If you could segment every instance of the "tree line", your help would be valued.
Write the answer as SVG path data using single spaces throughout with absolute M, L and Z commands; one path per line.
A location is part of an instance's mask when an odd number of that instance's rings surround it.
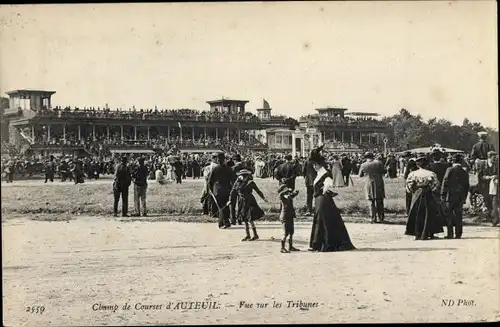
M 425 147 L 430 146 L 437 143 L 444 147 L 470 152 L 472 147 L 478 140 L 478 132 L 484 131 L 488 132 L 488 141 L 494 145 L 497 152 L 499 148 L 499 141 L 498 130 L 486 127 L 477 122 L 472 122 L 466 118 L 463 120 L 462 125 L 455 125 L 451 122 L 445 119 L 434 118 L 424 121 L 421 115 L 413 115 L 407 110 L 403 108 L 396 114 L 382 119 L 392 127 L 392 132 L 388 137 L 388 142 L 391 148 L 396 148 L 396 151 L 402 151 L 414 148 Z

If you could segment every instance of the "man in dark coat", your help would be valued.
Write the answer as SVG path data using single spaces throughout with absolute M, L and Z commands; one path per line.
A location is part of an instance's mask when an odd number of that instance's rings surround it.
M 451 164 L 445 161 L 445 158 L 443 153 L 438 149 L 434 149 L 432 152 L 431 157 L 433 161 L 430 165 L 430 170 L 435 173 L 438 179 L 439 183 L 439 189 L 441 189 L 441 187 L 446 171 L 450 166 L 451 168 Z
M 134 170 L 132 176 L 134 183 L 134 202 L 135 212 L 134 216 L 140 216 L 141 211 L 140 208 L 141 202 L 143 207 L 143 216 L 147 216 L 146 204 L 147 180 L 149 172 L 148 167 L 144 164 L 146 160 L 142 157 L 138 159 L 139 164 Z
M 305 184 L 306 188 L 306 203 L 307 209 L 309 214 L 314 214 L 313 207 L 312 202 L 313 204 L 314 185 L 314 181 L 317 175 L 317 171 L 315 170 L 313 162 L 312 163 L 310 159 L 308 159 L 304 165 L 302 174 L 304 177 Z
M 238 172 L 246 168 L 243 166 L 241 155 L 237 154 L 232 157 L 233 164 L 231 168 L 233 172 L 233 176 L 234 180 L 232 181 L 232 185 L 234 185 Z M 232 191 L 230 200 L 231 202 L 230 206 L 231 224 L 235 225 L 236 223 L 236 205 L 238 201 L 238 192 L 233 192 Z M 240 218 L 238 221 L 238 225 L 242 225 L 242 222 Z
M 451 239 L 454 233 L 453 228 L 455 226 L 455 236 L 457 239 L 461 238 L 463 229 L 463 206 L 466 201 L 469 189 L 469 175 L 463 168 L 460 163 L 462 161 L 462 157 L 458 154 L 453 157 L 453 165 L 447 169 L 443 181 L 441 188 L 441 200 L 446 204 L 447 210 L 447 234 L 446 238 Z
M 52 183 L 54 180 L 54 176 L 56 168 L 56 166 L 54 160 L 54 156 L 51 155 L 49 161 L 46 163 L 45 168 L 45 182 L 46 184 L 49 179 Z
M 364 155 L 367 161 L 360 165 L 359 177 L 365 177 L 365 197 L 369 202 L 369 208 L 372 223 L 376 223 L 378 218 L 381 223 L 385 217 L 384 210 L 385 186 L 383 177 L 386 171 L 382 162 L 378 160 L 374 160 L 374 153 L 369 152 Z
M 183 163 L 180 159 L 176 159 L 172 164 L 172 166 L 175 176 L 177 185 L 182 183 L 183 173 L 184 164 Z
M 228 228 L 231 226 L 230 221 L 230 210 L 228 205 L 227 205 L 230 200 L 230 194 L 233 181 L 235 180 L 233 170 L 225 164 L 225 157 L 224 153 L 218 153 L 218 165 L 209 173 L 208 180 L 207 191 L 214 200 L 215 205 L 217 206 L 219 221 L 219 228 Z
M 122 156 L 121 163 L 116 166 L 115 171 L 115 179 L 113 185 L 114 200 L 114 204 L 113 208 L 115 218 L 118 214 L 118 204 L 121 196 L 122 202 L 122 217 L 128 217 L 128 199 L 129 187 L 131 183 L 131 173 L 130 169 L 127 164 L 128 160 L 126 156 Z
M 295 163 L 294 163 L 292 155 L 288 155 L 284 157 L 286 161 L 276 168 L 276 172 L 275 177 L 279 181 L 279 185 L 286 185 L 289 189 L 295 190 L 295 181 L 297 176 L 297 172 Z
M 194 158 L 191 164 L 192 165 L 193 175 L 193 179 L 201 178 L 200 177 L 201 174 L 200 169 L 200 165 L 197 159 L 195 158 Z
M 348 155 L 343 154 L 341 158 L 342 169 L 342 173 L 344 180 L 345 185 L 348 186 L 349 186 L 350 179 L 350 175 L 352 171 L 352 165 L 351 160 L 346 156 Z
M 481 160 L 486 161 L 488 158 L 487 154 L 491 151 L 495 151 L 495 149 L 493 145 L 488 143 L 487 140 L 487 135 L 489 135 L 485 132 L 479 132 L 478 134 L 479 138 L 479 142 L 475 143 L 471 151 L 471 160 L 475 162 L 477 160 Z

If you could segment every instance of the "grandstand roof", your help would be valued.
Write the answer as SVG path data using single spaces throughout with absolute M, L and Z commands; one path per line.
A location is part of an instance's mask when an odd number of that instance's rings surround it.
M 223 99 L 208 101 L 206 102 L 209 104 L 214 104 L 231 103 L 247 103 L 250 101 L 246 100 L 239 100 L 223 98 Z
M 33 89 L 21 89 L 17 90 L 14 90 L 6 92 L 9 96 L 12 95 L 20 94 L 25 93 L 41 93 L 47 95 L 51 95 L 56 93 L 56 91 L 37 90 Z

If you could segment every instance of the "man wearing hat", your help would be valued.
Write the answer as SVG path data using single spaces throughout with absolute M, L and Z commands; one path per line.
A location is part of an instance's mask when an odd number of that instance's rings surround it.
M 113 209 L 115 218 L 118 214 L 118 204 L 121 196 L 122 204 L 122 217 L 128 217 L 128 199 L 129 187 L 131 183 L 131 172 L 129 166 L 127 165 L 128 159 L 125 155 L 121 159 L 121 163 L 116 166 L 115 171 L 115 177 L 113 185 L 114 201 Z
M 386 171 L 382 162 L 378 160 L 374 160 L 374 154 L 368 151 L 364 156 L 366 160 L 360 167 L 359 173 L 359 177 L 365 177 L 365 197 L 369 202 L 369 208 L 372 223 L 376 223 L 378 218 L 379 222 L 381 222 L 385 219 L 384 209 L 385 187 L 383 177 Z
M 455 154 L 452 159 L 453 165 L 446 170 L 443 180 L 440 192 L 441 194 L 441 200 L 445 203 L 447 210 L 447 234 L 446 238 L 452 239 L 454 235 L 453 227 L 455 227 L 455 236 L 457 239 L 461 238 L 463 230 L 463 223 L 462 219 L 463 207 L 466 201 L 469 190 L 469 175 L 462 167 L 461 162 L 463 158 L 460 154 Z
M 491 151 L 495 151 L 495 149 L 493 145 L 488 143 L 487 140 L 487 136 L 488 136 L 487 132 L 479 132 L 478 134 L 479 138 L 479 142 L 475 143 L 473 147 L 471 153 L 471 159 L 477 163 L 479 159 L 480 160 L 486 161 L 488 158 L 487 154 Z
M 285 156 L 285 162 L 276 168 L 276 172 L 275 177 L 279 181 L 279 185 L 283 184 L 295 191 L 295 182 L 297 175 L 297 170 L 296 165 L 291 154 Z
M 50 155 L 50 157 L 48 161 L 46 162 L 45 167 L 45 182 L 46 184 L 49 179 L 52 183 L 53 181 L 56 168 L 53 155 Z
M 140 157 L 138 160 L 139 165 L 134 169 L 132 176 L 134 183 L 134 202 L 135 212 L 134 216 L 140 216 L 141 211 L 140 208 L 141 202 L 143 207 L 143 216 L 147 216 L 146 203 L 147 179 L 149 173 L 148 168 L 145 164 L 145 160 L 144 157 Z
M 245 168 L 242 162 L 241 155 L 237 154 L 233 156 L 232 161 L 233 159 L 233 164 L 231 168 L 232 169 L 234 174 L 233 175 L 234 179 L 232 182 L 233 186 L 235 181 L 238 173 Z M 232 191 L 230 200 L 231 202 L 230 206 L 231 224 L 235 225 L 236 223 L 236 207 L 238 200 L 238 192 L 233 192 Z M 242 225 L 242 222 L 240 218 L 238 221 L 238 225 Z
M 439 183 L 439 189 L 441 189 L 441 186 L 447 169 L 451 167 L 451 164 L 445 161 L 444 158 L 444 154 L 440 149 L 436 148 L 435 147 L 432 151 L 431 157 L 433 162 L 430 165 L 430 170 L 435 173 L 438 179 Z
M 305 163 L 303 167 L 302 175 L 304 176 L 304 180 L 306 188 L 306 204 L 308 212 L 311 216 L 314 213 L 313 208 L 313 204 L 314 185 L 314 181 L 317 175 L 317 172 L 314 167 L 314 163 L 311 160 L 311 155 L 315 155 L 314 154 L 316 150 L 312 150 L 309 158 Z
M 485 191 L 484 195 L 485 203 L 488 212 L 488 216 L 490 219 L 493 218 L 493 224 L 495 227 L 498 223 L 498 180 L 499 170 L 497 157 L 497 153 L 494 151 L 489 151 L 487 155 L 488 158 L 483 168 L 478 171 L 478 186 L 481 182 Z
M 214 167 L 208 177 L 207 188 L 208 197 L 211 196 L 217 209 L 219 220 L 219 228 L 228 228 L 231 226 L 230 221 L 230 208 L 226 205 L 228 201 L 229 203 L 232 184 L 235 179 L 233 170 L 225 164 L 225 153 L 220 153 L 217 155 L 218 165 Z

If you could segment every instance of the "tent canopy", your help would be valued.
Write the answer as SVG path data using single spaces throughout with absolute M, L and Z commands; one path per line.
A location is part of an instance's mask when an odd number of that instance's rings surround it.
M 405 153 L 405 152 L 418 153 L 430 153 L 432 152 L 432 148 L 430 147 L 422 147 L 420 148 L 415 148 L 410 150 L 404 151 L 399 152 L 398 154 Z M 464 151 L 460 150 L 453 149 L 449 148 L 442 147 L 439 149 L 443 152 L 448 153 L 464 153 Z

